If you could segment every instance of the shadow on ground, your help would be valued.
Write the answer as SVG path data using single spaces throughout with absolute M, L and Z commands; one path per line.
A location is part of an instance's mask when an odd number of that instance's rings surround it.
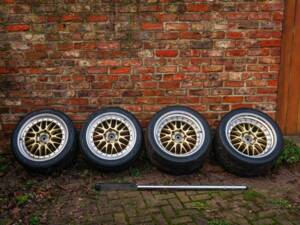
M 215 225 L 238 224 L 300 224 L 300 165 L 291 168 L 283 167 L 274 171 L 272 175 L 255 178 L 240 178 L 225 171 L 212 160 L 208 161 L 201 170 L 191 175 L 185 176 L 171 176 L 158 171 L 143 157 L 131 168 L 123 172 L 117 173 L 103 173 L 90 168 L 82 159 L 78 158 L 75 164 L 70 168 L 46 176 L 28 173 L 10 156 L 1 156 L 0 163 L 0 224 L 28 224 L 32 225 L 45 224 L 156 224 L 206 224 Z M 94 187 L 96 182 L 136 182 L 141 184 L 246 184 L 250 186 L 250 190 L 243 192 L 199 192 L 191 191 L 185 192 L 131 191 L 95 192 Z

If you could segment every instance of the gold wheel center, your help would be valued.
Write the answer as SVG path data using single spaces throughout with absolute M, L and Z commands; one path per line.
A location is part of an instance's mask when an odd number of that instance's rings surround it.
M 187 122 L 181 121 L 173 121 L 163 125 L 165 126 L 161 129 L 160 136 L 160 141 L 163 147 L 168 151 L 172 153 L 177 155 L 181 155 L 189 153 L 195 146 L 197 142 L 197 137 L 195 129 L 189 124 Z
M 246 134 L 242 137 L 242 141 L 243 140 L 245 144 L 251 145 L 255 143 L 255 139 L 256 139 L 254 135 L 252 134 Z
M 25 145 L 28 151 L 33 155 L 37 157 L 45 157 L 51 154 L 57 150 L 63 141 L 63 132 L 61 127 L 54 121 L 47 120 L 43 120 L 33 124 L 28 130 L 25 136 Z
M 262 154 L 265 150 L 267 146 L 267 139 L 265 134 L 262 130 L 262 129 L 255 125 L 248 123 L 241 123 L 243 124 L 239 124 L 232 128 L 230 135 L 231 142 L 234 147 L 239 151 L 247 155 L 252 156 L 256 156 Z
M 107 119 L 98 124 L 93 133 L 93 141 L 98 151 L 102 152 L 102 153 L 111 155 L 118 154 L 126 149 L 129 144 L 130 140 L 130 133 L 129 129 L 125 123 L 121 121 L 113 119 Z
M 114 142 L 118 141 L 118 133 L 116 131 L 112 130 L 111 130 L 105 133 L 106 142 L 107 141 L 111 143 L 115 143 Z
M 42 132 L 44 133 L 39 134 L 37 137 L 37 142 L 39 142 L 45 144 L 46 144 L 50 141 L 51 137 L 48 133 Z
M 172 138 L 174 141 L 174 142 L 178 143 L 182 143 L 184 141 L 185 137 L 185 136 L 182 132 L 178 131 L 177 131 L 173 133 Z

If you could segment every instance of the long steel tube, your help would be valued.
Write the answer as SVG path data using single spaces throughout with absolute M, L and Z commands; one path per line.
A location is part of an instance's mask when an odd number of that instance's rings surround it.
M 209 191 L 216 191 L 220 190 L 225 191 L 231 191 L 246 190 L 248 186 L 244 185 L 139 185 L 132 183 L 99 183 L 95 185 L 95 189 L 98 190 L 102 191 L 123 190 L 176 190 L 178 191 L 183 190 L 181 191 L 188 190 Z
M 149 190 L 149 189 L 153 190 L 157 189 L 172 190 L 246 190 L 247 188 L 247 186 L 243 185 L 137 185 L 137 189 L 142 190 Z

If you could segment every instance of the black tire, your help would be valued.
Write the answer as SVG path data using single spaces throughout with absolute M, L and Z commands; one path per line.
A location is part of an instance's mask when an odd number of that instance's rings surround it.
M 208 153 L 210 149 L 211 143 L 211 133 L 210 128 L 206 120 L 197 112 L 187 107 L 181 106 L 170 106 L 163 109 L 156 113 L 149 123 L 147 131 L 147 154 L 150 161 L 160 169 L 168 173 L 176 175 L 188 174 L 202 167 L 204 160 Z M 203 129 L 202 132 L 205 133 L 205 137 L 203 139 L 203 143 L 197 147 L 194 146 L 190 151 L 194 151 L 188 155 L 181 155 L 180 157 L 173 154 L 168 153 L 166 148 L 158 143 L 159 141 L 155 140 L 155 126 L 158 122 L 161 117 L 162 119 L 164 115 L 172 114 L 174 112 L 178 112 L 182 113 L 188 117 L 201 124 Z
M 250 177 L 264 175 L 270 172 L 276 161 L 282 151 L 283 147 L 283 139 L 281 131 L 279 127 L 273 119 L 266 114 L 258 110 L 245 108 L 241 108 L 232 111 L 225 115 L 221 121 L 215 135 L 214 142 L 214 150 L 216 158 L 224 168 L 230 172 L 240 176 Z M 270 152 L 255 158 L 241 153 L 232 145 L 226 136 L 226 127 L 230 120 L 234 117 L 241 115 L 256 115 L 258 119 L 263 120 L 270 126 L 277 140 Z
M 71 120 L 67 115 L 62 112 L 56 110 L 48 109 L 31 112 L 28 114 L 19 122 L 14 131 L 11 140 L 11 147 L 13 155 L 16 157 L 17 161 L 21 164 L 27 169 L 33 172 L 42 173 L 46 174 L 51 172 L 55 170 L 64 168 L 68 166 L 73 162 L 76 152 L 76 131 L 73 124 Z M 55 116 L 59 120 L 63 122 L 68 133 L 68 139 L 64 142 L 64 146 L 59 153 L 52 158 L 42 161 L 40 161 L 33 157 L 29 153 L 25 153 L 27 148 L 22 147 L 18 144 L 19 138 L 24 127 L 29 121 L 33 121 L 33 119 L 41 116 L 41 118 L 45 115 Z M 21 149 L 25 149 L 24 151 Z
M 118 171 L 123 170 L 131 166 L 141 153 L 141 148 L 143 140 L 143 134 L 142 129 L 138 121 L 133 114 L 123 109 L 116 107 L 107 107 L 109 108 L 104 108 L 96 112 L 90 116 L 84 124 L 81 130 L 80 135 L 80 142 L 81 150 L 84 155 L 87 162 L 96 168 L 103 171 L 110 171 L 114 172 Z M 106 115 L 111 114 L 113 115 L 115 113 L 119 114 L 124 117 L 131 122 L 132 129 L 134 129 L 136 133 L 136 138 L 132 148 L 128 152 L 128 153 L 123 156 L 119 158 L 113 159 L 107 159 L 100 155 L 96 155 L 98 150 L 101 155 L 101 151 L 97 149 L 95 154 L 87 142 L 86 135 L 88 131 L 88 128 L 94 119 L 98 119 Z M 123 151 L 122 149 L 119 150 Z

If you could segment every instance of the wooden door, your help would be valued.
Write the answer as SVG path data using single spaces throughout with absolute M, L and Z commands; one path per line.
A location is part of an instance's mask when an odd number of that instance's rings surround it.
M 279 82 L 277 113 L 277 121 L 282 129 L 283 133 L 287 135 L 300 135 L 300 0 L 287 0 L 285 4 L 285 20 L 283 29 L 283 33 L 281 59 L 281 64 Z

